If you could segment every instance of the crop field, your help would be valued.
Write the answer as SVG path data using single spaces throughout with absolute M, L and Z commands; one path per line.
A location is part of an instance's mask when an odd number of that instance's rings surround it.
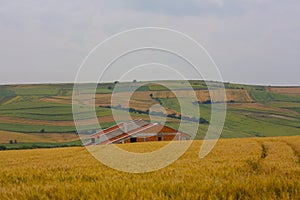
M 95 159 L 82 147 L 9 151 L 0 151 L 0 199 L 7 199 L 300 199 L 300 136 L 293 137 L 260 138 L 242 139 L 224 139 L 220 140 L 210 154 L 203 159 L 199 159 L 198 154 L 202 141 L 195 141 L 184 155 L 174 163 L 167 167 L 151 173 L 131 174 L 114 170 L 102 164 Z M 163 146 L 166 142 L 152 142 L 121 145 L 119 147 L 131 152 L 147 152 Z
M 34 133 L 30 134 L 22 133 L 15 132 L 1 131 L 0 143 L 3 144 L 7 144 L 13 138 L 17 138 L 21 141 L 26 143 L 27 142 L 33 143 L 34 142 L 68 142 L 78 140 L 78 138 L 77 134 L 59 133 L 46 133 L 42 134 L 38 133 Z
M 227 114 L 221 138 L 211 153 L 203 159 L 199 159 L 199 150 L 209 125 L 199 123 L 196 139 L 186 153 L 174 163 L 167 167 L 154 172 L 141 174 L 130 174 L 114 170 L 100 163 L 83 148 L 76 132 L 72 111 L 72 84 L 12 85 L 0 86 L 0 151 L 0 159 L 0 199 L 139 199 L 300 199 L 300 98 L 297 87 L 270 87 L 225 83 L 227 99 Z M 181 121 L 178 117 L 181 113 L 180 102 L 184 102 L 187 114 L 199 107 L 201 117 L 209 122 L 211 118 L 211 103 L 209 93 L 204 81 L 190 81 L 198 100 L 194 102 L 189 98 L 193 93 L 180 82 L 168 81 L 176 89 L 177 97 L 165 87 L 151 83 L 140 88 L 130 97 L 128 109 L 124 96 L 134 83 L 121 83 L 126 90 L 122 93 L 115 93 L 119 106 L 111 108 L 110 102 L 115 83 L 102 84 L 97 88 L 95 98 L 95 111 L 102 129 L 108 127 L 116 123 L 112 114 L 113 109 L 117 109 L 119 119 L 125 119 L 128 110 L 132 119 L 156 120 L 156 122 L 166 121 L 166 125 L 178 129 Z M 150 142 L 118 145 L 122 149 L 133 152 L 141 153 L 153 151 L 164 146 L 167 142 Z M 90 128 L 94 122 L 89 113 L 84 108 L 78 107 L 89 134 L 98 131 Z M 158 104 L 165 108 L 167 117 L 151 115 L 150 108 Z M 81 101 L 90 107 L 92 102 L 89 98 Z M 84 91 L 84 96 L 93 90 Z
M 275 92 L 285 94 L 292 95 L 296 95 L 300 96 L 300 87 L 271 87 L 268 89 L 272 92 Z
M 60 140 L 54 140 L 50 137 L 56 138 L 57 134 L 76 135 L 72 111 L 72 84 L 41 84 L 39 85 L 8 85 L 0 86 L 0 139 L 1 143 L 6 144 L 11 140 L 16 140 L 21 143 L 31 143 L 30 138 L 35 142 L 60 142 Z M 284 136 L 300 135 L 300 97 L 295 95 L 298 91 L 299 87 L 276 87 L 256 86 L 237 84 L 225 83 L 227 100 L 227 113 L 226 122 L 221 137 L 228 138 L 261 137 Z M 165 87 L 151 82 L 137 89 L 130 98 L 129 104 L 129 108 L 127 108 L 127 101 L 123 94 L 128 94 L 127 90 L 131 89 L 135 83 L 120 83 L 125 92 L 114 94 L 121 108 L 118 112 L 119 118 L 126 120 L 126 111 L 121 109 L 134 109 L 130 114 L 133 119 L 139 119 L 150 120 L 150 116 L 146 113 L 153 105 L 158 104 L 164 107 L 167 115 L 172 115 L 179 116 L 181 113 L 181 108 L 179 102 L 183 102 L 186 106 L 186 112 L 194 111 L 197 106 L 200 110 L 200 116 L 209 122 L 211 117 L 211 106 L 209 102 L 210 98 L 209 92 L 204 81 L 198 81 L 194 80 L 189 82 L 195 91 L 188 90 L 183 83 L 176 81 L 165 81 L 170 85 L 177 90 L 171 91 Z M 109 127 L 115 123 L 112 114 L 112 108 L 106 107 L 111 105 L 111 94 L 115 86 L 115 83 L 106 83 L 98 86 L 95 97 L 95 108 L 98 120 L 102 128 Z M 83 108 L 80 114 L 88 128 L 94 122 L 90 117 L 91 113 L 86 112 Z M 208 124 L 199 124 L 199 129 L 196 138 L 203 139 L 208 128 Z M 180 119 L 166 117 L 166 125 L 175 128 L 179 127 Z M 197 97 L 198 102 L 192 102 L 189 98 L 194 92 Z M 93 102 L 89 99 L 83 99 L 82 102 L 90 106 Z M 164 121 L 162 117 L 158 116 L 152 116 L 157 122 Z M 91 90 L 84 91 L 84 95 L 92 91 L 92 87 Z M 89 132 L 94 132 L 98 130 L 89 130 Z M 73 140 L 78 140 L 78 137 Z

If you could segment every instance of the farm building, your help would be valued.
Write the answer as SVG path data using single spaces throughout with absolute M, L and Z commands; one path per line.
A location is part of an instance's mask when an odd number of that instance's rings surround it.
M 172 128 L 163 125 L 159 123 L 150 123 L 141 119 L 137 119 L 139 120 L 134 120 L 126 123 L 124 122 L 108 128 L 94 134 L 90 136 L 90 140 L 89 145 L 108 144 L 132 143 L 137 142 L 162 141 L 181 140 L 190 140 L 191 136 L 185 133 L 180 132 Z

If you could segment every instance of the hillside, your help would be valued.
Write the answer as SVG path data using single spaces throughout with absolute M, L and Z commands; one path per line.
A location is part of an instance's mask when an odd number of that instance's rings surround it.
M 180 158 L 168 167 L 149 173 L 133 174 L 117 171 L 106 166 L 96 160 L 83 147 L 11 151 L 0 151 L 0 195 L 1 199 L 300 199 L 300 165 L 299 161 L 300 147 L 300 136 L 291 137 L 232 139 L 221 139 L 209 155 L 203 159 L 199 159 L 198 154 L 202 141 L 194 141 L 189 150 Z M 142 152 L 151 151 L 165 145 L 167 142 L 152 142 L 120 145 L 118 147 L 134 152 Z
M 37 85 L 4 85 L 0 86 L 0 142 L 9 148 L 9 143 L 16 140 L 19 145 L 33 142 L 40 143 L 66 143 L 78 140 L 73 120 L 72 109 L 72 96 L 73 84 L 39 84 Z M 228 107 L 225 126 L 221 137 L 226 138 L 257 137 L 283 136 L 300 135 L 300 87 L 284 87 L 256 86 L 237 84 L 225 83 Z M 162 86 L 149 82 L 134 93 L 130 101 L 131 114 L 132 118 L 141 118 L 149 121 L 149 117 L 145 112 L 154 104 L 161 104 L 166 110 L 168 114 L 175 114 L 177 117 L 180 113 L 180 107 L 176 98 L 173 92 Z M 210 96 L 204 81 L 190 81 L 199 101 L 197 104 L 189 102 L 188 96 L 193 92 L 183 87 L 179 81 L 170 81 L 176 89 L 179 98 L 189 104 L 191 110 L 195 106 L 199 106 L 201 111 L 201 115 L 205 120 L 210 121 L 210 104 L 204 102 L 210 102 Z M 102 127 L 105 128 L 114 124 L 111 112 L 110 104 L 111 94 L 114 87 L 114 83 L 106 83 L 98 86 L 96 93 L 96 109 L 98 117 Z M 207 124 L 200 124 L 197 138 L 202 139 L 208 126 Z M 175 128 L 178 127 L 179 120 L 175 118 L 167 118 L 167 125 Z M 128 85 L 135 83 L 118 83 Z M 97 130 L 89 130 L 92 132 Z

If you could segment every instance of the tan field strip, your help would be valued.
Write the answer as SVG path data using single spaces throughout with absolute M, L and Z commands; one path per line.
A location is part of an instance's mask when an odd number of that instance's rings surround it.
M 142 91 L 136 92 L 131 96 L 131 100 L 141 101 L 145 102 L 149 101 L 150 102 L 155 102 L 155 99 L 150 98 L 150 94 L 153 94 L 153 98 L 175 98 L 175 92 L 178 98 L 190 97 L 194 95 L 201 101 L 205 101 L 210 99 L 210 94 L 208 90 L 196 90 L 192 91 L 188 90 L 179 90 L 175 91 Z M 247 90 L 237 89 L 227 89 L 226 91 L 227 101 L 233 100 L 237 102 L 241 102 L 246 103 L 253 101 L 249 94 L 248 94 Z M 96 105 L 111 105 L 111 94 L 96 94 Z M 70 104 L 72 103 L 71 97 L 65 98 L 67 97 L 48 97 L 46 98 L 42 98 L 41 101 L 50 102 Z M 127 97 L 128 93 L 124 92 L 125 93 L 118 93 L 114 94 L 116 99 L 117 99 L 121 102 L 123 101 L 127 101 Z M 81 96 L 83 102 L 89 105 L 93 103 L 91 100 L 84 99 L 84 95 Z M 218 89 L 211 92 L 218 93 Z
M 259 103 L 236 103 L 234 104 L 228 104 L 228 108 L 236 109 L 234 108 L 243 109 L 255 109 L 265 111 L 275 111 L 288 113 L 297 114 L 299 114 L 295 111 L 293 111 L 288 109 L 276 107 L 274 107 Z
M 300 95 L 300 87 L 266 87 L 269 91 L 283 94 L 292 95 Z
M 78 140 L 79 138 L 77 134 L 63 133 L 21 133 L 5 131 L 0 130 L 0 143 L 5 144 L 5 143 L 9 143 L 10 140 L 17 140 L 18 143 L 23 142 L 68 142 Z

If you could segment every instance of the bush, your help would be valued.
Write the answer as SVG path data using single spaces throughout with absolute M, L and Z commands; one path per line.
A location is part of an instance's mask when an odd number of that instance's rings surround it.
M 207 100 L 203 102 L 201 103 L 203 104 L 211 104 L 212 103 L 211 100 Z
M 0 150 L 6 150 L 7 149 L 6 146 L 0 146 Z

